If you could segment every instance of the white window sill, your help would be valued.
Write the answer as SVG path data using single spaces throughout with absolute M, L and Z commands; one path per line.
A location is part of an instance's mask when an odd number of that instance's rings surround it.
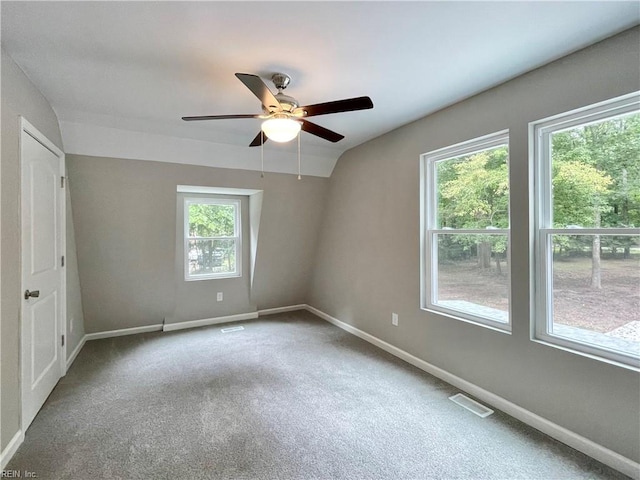
M 461 300 L 459 301 L 442 301 L 437 305 L 431 305 L 421 308 L 425 311 L 448 317 L 457 320 L 493 330 L 500 333 L 511 334 L 511 326 L 508 322 L 508 313 L 503 311 Z M 506 317 L 504 324 L 501 321 L 470 314 L 467 312 L 469 306 L 473 306 L 478 312 L 482 311 L 484 313 L 492 312 L 493 313 L 500 312 L 500 318 Z M 457 305 L 464 304 L 465 309 L 448 308 L 441 306 L 448 302 Z

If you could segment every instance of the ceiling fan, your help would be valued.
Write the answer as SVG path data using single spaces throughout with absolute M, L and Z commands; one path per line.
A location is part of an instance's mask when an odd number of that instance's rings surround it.
M 306 117 L 361 110 L 373 108 L 372 100 L 366 96 L 340 100 L 305 106 L 300 106 L 296 99 L 283 93 L 291 80 L 288 75 L 281 73 L 274 73 L 271 79 L 279 93 L 274 95 L 260 77 L 252 74 L 236 73 L 235 76 L 262 102 L 263 114 L 246 114 L 195 116 L 181 117 L 186 121 L 225 119 L 237 119 L 254 118 L 263 119 L 261 130 L 249 145 L 251 147 L 260 146 L 268 139 L 278 142 L 287 142 L 296 137 L 301 130 L 335 143 L 341 140 L 344 136 L 307 120 Z

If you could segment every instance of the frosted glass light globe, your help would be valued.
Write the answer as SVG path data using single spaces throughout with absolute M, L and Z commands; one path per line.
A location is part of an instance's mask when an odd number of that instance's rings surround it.
M 263 122 L 261 128 L 268 138 L 273 141 L 282 143 L 287 142 L 295 138 L 301 129 L 301 123 L 289 118 L 279 118 L 275 117 L 267 120 Z

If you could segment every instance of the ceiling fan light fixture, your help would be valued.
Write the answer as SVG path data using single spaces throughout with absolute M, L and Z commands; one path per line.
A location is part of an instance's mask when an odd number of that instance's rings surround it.
M 262 122 L 261 129 L 270 140 L 282 143 L 293 140 L 297 136 L 301 129 L 301 122 L 292 119 L 287 117 L 274 117 Z
M 362 110 L 373 108 L 373 103 L 369 97 L 363 96 L 303 106 L 299 106 L 298 100 L 283 93 L 290 80 L 288 75 L 277 73 L 272 76 L 272 80 L 278 91 L 275 96 L 259 76 L 245 73 L 236 73 L 235 76 L 260 100 L 262 107 L 262 114 L 254 114 L 210 115 L 181 117 L 184 121 L 225 119 L 243 119 L 252 118 L 264 120 L 260 131 L 248 146 L 253 147 L 262 146 L 268 139 L 282 143 L 292 141 L 303 130 L 308 133 L 334 143 L 342 140 L 345 136 L 306 120 L 307 117 Z

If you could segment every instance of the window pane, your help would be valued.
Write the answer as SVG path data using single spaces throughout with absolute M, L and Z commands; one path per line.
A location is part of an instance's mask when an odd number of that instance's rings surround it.
M 507 253 L 508 239 L 506 235 L 462 234 L 435 234 L 438 248 L 436 305 L 504 323 L 508 323 L 509 299 Z
M 436 186 L 438 194 L 436 228 L 484 228 L 488 227 L 509 228 L 508 209 L 509 196 L 507 163 L 508 157 L 508 146 L 504 145 L 475 153 L 436 162 Z
M 188 235 L 191 237 L 204 237 L 227 236 L 231 237 L 235 236 L 235 205 L 215 204 L 189 204 L 189 230 Z
M 601 235 L 552 235 L 553 255 L 553 320 L 550 333 L 581 342 L 637 355 L 640 351 L 640 237 Z
M 640 226 L 640 113 L 621 116 L 551 134 L 552 154 L 553 224 L 555 228 L 580 227 L 627 227 Z
M 235 239 L 217 239 L 215 240 L 188 240 L 189 273 L 191 276 L 217 274 L 236 273 L 236 243 Z

